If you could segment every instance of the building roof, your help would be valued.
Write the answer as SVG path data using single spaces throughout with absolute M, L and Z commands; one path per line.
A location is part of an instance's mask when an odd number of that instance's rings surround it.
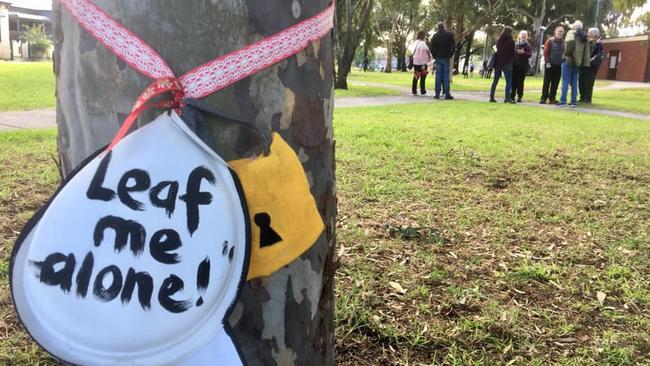
M 37 10 L 47 10 L 52 11 L 52 0 L 10 0 L 6 2 L 10 3 L 12 7 L 18 7 L 26 9 Z
M 10 18 L 12 16 L 17 17 L 20 19 L 31 20 L 43 22 L 51 22 L 51 20 L 49 17 L 41 15 L 30 14 L 19 12 L 13 12 L 15 11 L 9 12 L 9 14 Z
M 642 35 L 623 37 L 619 37 L 607 38 L 602 40 L 603 43 L 613 43 L 630 42 L 641 41 L 645 41 L 649 40 L 649 36 L 648 34 L 644 34 Z

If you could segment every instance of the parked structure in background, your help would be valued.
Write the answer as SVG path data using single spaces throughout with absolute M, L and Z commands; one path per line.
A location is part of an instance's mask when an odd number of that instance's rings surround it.
M 0 1 L 0 59 L 8 60 L 42 58 L 49 55 L 49 51 L 44 53 L 34 50 L 30 50 L 30 42 L 26 40 L 25 35 L 26 28 L 38 27 L 42 27 L 46 35 L 51 36 L 52 32 L 52 12 L 51 7 L 40 7 L 34 6 L 28 1 L 23 0 L 21 1 Z
M 598 79 L 641 82 L 650 82 L 650 35 L 646 35 L 612 38 L 602 40 L 604 48 L 604 58 L 597 75 Z

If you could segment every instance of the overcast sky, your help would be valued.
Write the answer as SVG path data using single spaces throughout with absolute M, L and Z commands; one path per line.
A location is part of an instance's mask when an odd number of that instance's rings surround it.
M 52 4 L 52 0 L 9 0 L 14 6 L 21 7 L 26 7 L 36 9 L 51 10 Z M 641 30 L 637 27 L 627 27 L 620 29 L 621 35 L 630 35 L 635 34 Z M 646 3 L 644 7 L 636 11 L 633 17 L 634 18 L 639 15 L 646 11 L 650 11 L 650 0 L 646 0 Z M 422 0 L 427 2 L 431 0 L 429 0 Z
M 14 6 L 19 7 L 23 7 L 42 10 L 51 10 L 52 6 L 52 0 L 7 0 Z

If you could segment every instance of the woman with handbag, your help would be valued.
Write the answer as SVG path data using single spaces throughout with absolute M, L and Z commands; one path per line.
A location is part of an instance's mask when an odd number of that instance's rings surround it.
M 424 39 L 426 34 L 423 30 L 417 33 L 413 56 L 413 65 L 414 73 L 412 83 L 412 94 L 417 96 L 417 84 L 419 79 L 420 85 L 420 89 L 421 95 L 426 95 L 426 89 L 425 84 L 428 71 L 428 67 L 427 65 L 432 59 L 429 49 Z

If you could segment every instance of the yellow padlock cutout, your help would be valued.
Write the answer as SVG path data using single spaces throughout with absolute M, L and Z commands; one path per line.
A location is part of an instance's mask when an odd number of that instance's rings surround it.
M 302 166 L 295 152 L 277 133 L 273 133 L 269 155 L 253 159 L 230 160 L 229 165 L 235 170 L 241 182 L 248 206 L 251 223 L 251 254 L 249 271 L 247 276 L 248 280 L 258 277 L 269 275 L 296 259 L 315 243 L 324 228 L 322 219 L 318 211 Z

